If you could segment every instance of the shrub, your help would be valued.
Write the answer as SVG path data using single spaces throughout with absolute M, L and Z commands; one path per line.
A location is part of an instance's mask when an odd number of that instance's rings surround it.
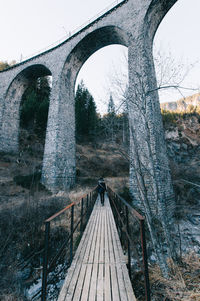
M 24 175 L 19 175 L 14 177 L 13 179 L 16 184 L 28 189 L 30 189 L 37 186 L 41 189 L 45 189 L 45 188 L 40 182 L 41 176 L 41 172 L 35 172 L 35 173 L 28 175 L 22 176 Z
M 178 114 L 178 113 L 173 112 L 165 110 L 162 109 L 161 112 L 164 125 L 169 124 L 175 124 L 177 120 Z

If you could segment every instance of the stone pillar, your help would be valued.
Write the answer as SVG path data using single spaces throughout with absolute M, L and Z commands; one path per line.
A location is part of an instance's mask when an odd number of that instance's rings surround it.
M 134 199 L 135 204 L 142 208 L 142 202 L 139 191 L 142 189 L 147 194 L 151 209 L 156 215 L 165 212 L 169 217 L 173 216 L 175 205 L 174 196 L 165 143 L 163 127 L 158 94 L 156 88 L 156 80 L 151 46 L 148 45 L 148 41 L 141 36 L 133 42 L 129 49 L 129 106 L 130 142 L 130 156 L 131 160 L 130 167 L 130 189 Z
M 1 133 L 0 138 L 0 151 L 6 152 L 17 153 L 19 149 L 19 125 L 20 117 L 19 110 L 22 96 L 24 92 L 28 85 L 28 81 L 24 76 L 19 75 L 12 83 L 9 88 L 6 94 L 2 104 L 3 107 L 2 110 Z
M 66 90 L 66 85 L 65 80 L 61 77 L 53 77 L 53 82 L 50 103 L 46 136 L 42 174 L 42 182 L 51 192 L 57 192 L 60 190 L 66 190 L 74 184 L 76 171 L 75 168 L 75 118 L 74 97 L 72 97 L 73 91 L 72 86 L 67 86 L 70 88 Z

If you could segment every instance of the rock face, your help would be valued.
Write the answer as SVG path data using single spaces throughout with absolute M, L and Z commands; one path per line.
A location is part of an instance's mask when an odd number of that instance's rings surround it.
M 189 116 L 184 119 L 180 117 L 177 121 L 176 124 L 165 127 L 165 137 L 167 145 L 167 149 L 168 155 L 170 159 L 176 162 L 183 163 L 189 160 L 194 156 L 198 154 L 198 150 L 200 150 L 200 120 L 197 115 Z
M 192 251 L 200 255 L 200 237 L 199 233 L 200 221 L 200 175 L 200 163 L 199 159 L 200 155 L 200 119 L 198 114 L 185 114 L 185 116 L 180 115 L 175 123 L 165 124 L 165 135 L 167 146 L 167 150 L 171 168 L 175 192 L 176 192 L 176 219 L 174 225 L 174 230 L 176 234 L 177 249 L 180 249 L 180 255 Z
M 187 111 L 189 107 L 193 106 L 196 107 L 200 106 L 200 93 L 198 93 L 191 96 L 184 98 L 181 99 L 177 101 L 173 102 L 165 102 L 160 104 L 161 109 L 163 109 L 169 111 L 174 111 L 183 112 Z

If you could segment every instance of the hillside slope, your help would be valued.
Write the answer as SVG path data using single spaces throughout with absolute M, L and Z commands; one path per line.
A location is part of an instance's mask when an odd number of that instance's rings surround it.
M 161 109 L 169 111 L 174 111 L 183 112 L 187 111 L 188 107 L 195 106 L 193 107 L 197 107 L 200 106 L 200 93 L 196 93 L 198 94 L 194 94 L 194 95 L 179 99 L 179 100 L 172 102 L 164 102 L 160 104 Z

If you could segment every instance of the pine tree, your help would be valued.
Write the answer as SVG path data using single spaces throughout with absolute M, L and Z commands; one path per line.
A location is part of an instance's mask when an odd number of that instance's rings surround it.
M 115 105 L 113 99 L 112 94 L 110 94 L 110 97 L 108 105 L 108 114 L 110 114 L 113 115 L 111 114 L 115 115 Z
M 29 86 L 23 94 L 22 99 L 20 110 L 20 126 L 26 129 L 31 130 L 38 135 L 44 138 L 45 134 L 48 116 L 49 103 L 50 93 L 50 88 L 49 81 L 47 77 L 44 77 L 33 80 L 32 81 Z
M 88 114 L 88 130 L 89 136 L 91 139 L 95 137 L 97 128 L 98 118 L 96 110 L 96 105 L 94 100 L 92 96 L 90 96 L 88 100 L 87 110 Z
M 83 82 L 83 80 L 78 86 L 76 93 L 75 100 L 75 109 L 76 131 L 76 136 L 79 138 L 87 138 L 91 139 L 94 137 L 96 129 L 98 118 L 96 110 L 96 105 L 93 97 L 85 86 Z
M 75 113 L 76 131 L 76 136 L 78 136 L 78 137 L 86 134 L 87 130 L 87 124 L 86 120 L 87 116 L 87 101 L 85 89 L 83 82 L 81 82 L 78 86 L 76 93 L 75 100 Z
M 111 93 L 110 96 L 108 104 L 108 113 L 106 117 L 107 121 L 107 130 L 108 134 L 111 138 L 112 142 L 114 140 L 115 132 L 117 117 L 115 111 L 115 106 L 112 95 Z

